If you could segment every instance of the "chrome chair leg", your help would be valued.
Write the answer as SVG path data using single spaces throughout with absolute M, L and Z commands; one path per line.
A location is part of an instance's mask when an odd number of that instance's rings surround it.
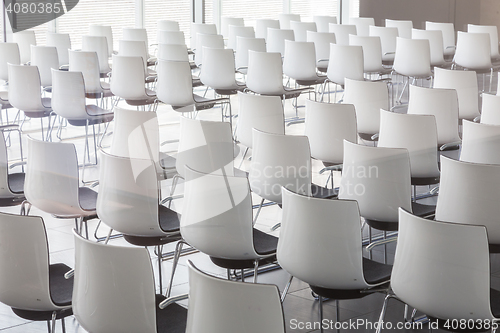
M 287 283 L 282 293 L 281 298 L 281 302 L 283 303 L 285 299 L 292 282 L 293 278 L 294 278 L 293 275 L 290 275 L 289 281 Z
M 170 297 L 171 292 L 174 278 L 174 276 L 177 266 L 182 250 L 182 249 L 184 242 L 183 240 L 179 240 L 179 241 L 176 246 L 175 252 L 174 254 L 172 271 L 170 279 L 168 288 L 166 291 L 165 295 L 167 298 Z

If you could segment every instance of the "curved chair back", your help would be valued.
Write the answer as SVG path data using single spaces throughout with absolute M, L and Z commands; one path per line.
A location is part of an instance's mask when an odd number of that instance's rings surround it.
M 8 65 L 6 64 L 20 65 L 20 57 L 19 48 L 17 43 L 9 43 L 5 42 L 0 44 L 0 80 L 8 81 Z
M 35 32 L 32 30 L 24 30 L 12 34 L 13 42 L 17 43 L 19 48 L 21 63 L 25 64 L 31 61 L 31 45 L 37 45 Z
M 25 195 L 27 200 L 34 206 L 43 211 L 53 215 L 70 217 L 86 215 L 80 207 L 79 198 L 79 185 L 78 164 L 77 155 L 75 147 L 72 143 L 52 142 L 46 142 L 28 138 L 28 162 L 26 170 L 25 189 Z
M 466 120 L 463 121 L 462 138 L 462 146 L 460 154 L 460 159 L 461 161 L 485 164 L 495 164 L 500 165 L 500 126 L 481 123 L 477 123 Z
M 274 202 L 281 203 L 281 199 L 282 186 L 300 194 L 311 195 L 311 167 L 309 142 L 307 136 L 295 136 L 265 133 L 255 129 L 253 131 L 253 146 L 252 161 L 249 176 L 249 180 L 252 191 L 263 198 L 267 199 Z
M 413 22 L 408 20 L 396 20 L 386 19 L 385 22 L 386 27 L 396 27 L 398 30 L 398 36 L 402 38 L 412 39 L 412 34 Z
M 499 58 L 500 56 L 498 45 L 499 44 L 498 33 L 498 29 L 496 25 L 480 25 L 468 24 L 467 27 L 467 32 L 474 33 L 488 33 L 490 38 L 491 54 L 491 58 Z
M 357 142 L 357 137 L 356 114 L 354 105 L 350 104 L 327 103 L 317 102 L 308 99 L 306 102 L 306 114 L 304 135 L 308 136 L 312 157 L 321 161 L 336 164 L 341 164 L 343 160 L 343 139 L 352 142 Z
M 182 61 L 189 62 L 189 58 L 187 46 L 184 44 L 158 44 L 158 51 L 157 55 L 158 59 L 164 60 L 175 61 Z
M 281 29 L 268 28 L 266 43 L 267 41 L 267 52 L 278 52 L 283 58 L 285 49 L 285 40 L 295 40 L 295 36 L 293 30 L 289 29 L 285 29 L 281 28 Z
M 369 26 L 369 36 L 376 36 L 380 37 L 382 50 L 382 60 L 385 61 L 391 62 L 394 60 L 396 49 L 396 39 L 398 36 L 398 29 L 395 27 L 387 27 Z
M 38 67 L 42 87 L 48 87 L 52 85 L 52 69 L 59 70 L 59 62 L 56 47 L 46 46 L 38 46 L 32 45 L 31 48 L 32 53 L 31 58 L 31 65 Z
M 180 228 L 183 239 L 201 252 L 213 257 L 238 260 L 245 259 L 253 260 L 260 257 L 255 251 L 253 243 L 252 207 L 251 196 L 247 178 L 224 175 L 207 174 L 195 171 L 186 166 L 184 173 L 186 178 L 183 209 L 180 222 Z
M 350 17 L 349 20 L 349 24 L 357 26 L 356 27 L 358 37 L 359 36 L 369 36 L 369 26 L 375 26 L 375 22 L 374 18 L 368 17 Z
M 363 289 L 369 287 L 364 278 L 362 259 L 363 261 L 360 226 L 360 216 L 357 202 L 353 200 L 332 200 L 306 197 L 295 193 L 287 189 L 283 189 L 283 214 L 277 251 L 277 257 L 281 267 L 291 275 L 311 285 L 331 289 Z M 312 242 L 317 245 L 313 246 Z
M 145 89 L 145 72 L 144 61 L 142 57 L 134 56 L 129 56 L 113 55 L 113 62 L 112 75 L 110 83 L 110 87 L 111 91 L 114 95 L 127 100 L 137 100 L 144 99 Z
M 340 85 L 344 85 L 346 79 L 359 80 L 364 80 L 364 65 L 363 50 L 361 46 L 355 46 L 335 44 L 330 44 L 330 54 L 327 72 L 328 79 L 333 82 Z
M 68 65 L 69 63 L 69 56 L 68 52 L 71 48 L 71 44 L 70 35 L 65 33 L 57 33 L 47 32 L 46 41 L 46 46 L 53 46 L 57 48 L 57 52 L 59 61 L 59 66 Z
M 241 72 L 246 74 L 248 65 L 248 51 L 251 50 L 262 52 L 266 52 L 266 42 L 264 38 L 252 38 L 238 36 L 236 39 L 235 67 Z
M 52 311 L 69 307 L 60 307 L 54 304 L 51 297 L 49 286 L 49 257 L 48 244 L 44 222 L 42 218 L 37 216 L 25 216 L 0 213 L 0 241 L 2 245 L 0 249 L 0 302 L 14 308 L 38 311 Z
M 380 72 L 384 70 L 382 63 L 382 53 L 380 37 L 376 36 L 369 36 L 349 35 L 349 45 L 356 46 L 361 46 L 363 50 L 364 73 L 376 73 Z
M 412 215 L 400 209 L 400 225 L 398 235 L 398 242 L 391 279 L 391 286 L 397 297 L 410 306 L 414 307 L 430 316 L 441 319 L 460 318 L 464 320 L 471 319 L 493 319 L 490 306 L 490 275 L 488 247 L 485 227 L 463 225 L 423 219 Z M 454 283 L 445 283 L 451 279 Z M 419 241 L 423 238 L 425 242 Z
M 163 30 L 159 30 L 157 33 L 157 41 L 159 45 L 162 44 L 173 44 L 186 45 L 186 43 L 185 36 L 183 31 L 175 31 Z
M 230 26 L 237 26 L 241 27 L 245 26 L 243 18 L 222 16 L 221 19 L 220 30 L 220 34 L 224 36 L 225 39 L 228 39 L 229 37 Z
M 101 93 L 103 90 L 100 79 L 99 63 L 98 56 L 96 52 L 88 51 L 75 51 L 69 50 L 69 70 L 76 72 L 81 72 L 83 76 L 85 88 L 85 92 L 90 93 Z
M 452 89 L 428 88 L 410 85 L 410 97 L 408 107 L 408 114 L 423 115 L 434 115 L 437 128 L 438 144 L 442 145 L 446 143 L 456 142 L 460 141 L 459 130 L 459 120 L 458 99 L 456 90 Z M 435 68 L 436 72 L 440 68 Z
M 196 49 L 197 47 L 197 35 L 198 33 L 203 34 L 211 34 L 216 35 L 217 33 L 217 28 L 215 24 L 197 23 L 191 23 L 190 34 L 191 41 L 190 44 L 191 49 Z
M 426 23 L 425 30 L 438 30 L 442 32 L 443 38 L 443 51 L 445 55 L 449 56 L 455 54 L 455 31 L 453 23 L 445 23 L 425 21 L 425 25 Z
M 344 141 L 344 150 L 343 169 L 339 193 L 339 199 L 357 200 L 361 216 L 371 220 L 386 222 L 398 222 L 398 206 L 411 212 L 411 183 L 409 154 L 406 149 L 363 146 L 355 143 Z
M 72 119 L 76 121 L 81 120 L 85 121 L 89 117 L 86 110 L 85 87 L 84 78 L 82 72 L 72 71 L 68 71 L 52 70 L 52 77 L 53 81 L 51 105 L 54 112 L 61 117 L 67 119 L 71 123 Z
M 192 77 L 190 65 L 188 61 L 172 61 L 159 59 L 157 68 L 158 78 L 156 87 L 157 99 L 164 103 L 173 106 L 185 106 L 194 105 L 193 92 Z M 193 111 L 191 109 L 187 111 Z
M 279 291 L 276 285 L 244 283 L 225 280 L 205 274 L 198 269 L 188 260 L 189 272 L 189 305 L 186 333 L 201 332 L 211 333 L 224 332 L 233 332 L 237 331 L 243 333 L 266 332 L 285 333 L 283 311 L 281 305 Z M 246 307 L 239 306 L 243 299 Z
M 180 31 L 179 23 L 178 21 L 170 20 L 158 20 L 157 23 L 157 30 L 160 31 Z
M 45 110 L 46 108 L 42 105 L 40 76 L 39 71 L 37 66 L 30 66 L 16 65 L 8 64 L 9 84 L 9 102 L 16 108 L 25 112 Z
M 108 60 L 109 56 L 108 43 L 106 37 L 102 36 L 88 36 L 84 35 L 82 38 L 82 51 L 96 52 L 98 57 L 99 67 L 101 73 L 108 73 L 111 69 Z
M 316 24 L 317 30 L 319 32 L 329 33 L 329 25 L 330 23 L 335 24 L 337 24 L 337 17 L 333 16 L 319 15 L 314 15 L 313 18 L 313 22 L 317 23 Z
M 195 59 L 194 59 L 197 66 L 199 67 L 202 65 L 203 55 L 203 51 L 204 47 L 224 49 L 224 41 L 222 35 L 210 34 L 206 34 L 198 33 L 197 39 Z
M 412 39 L 427 40 L 429 41 L 430 51 L 430 62 L 432 66 L 440 66 L 445 64 L 443 49 L 443 36 L 442 31 L 438 30 L 428 30 L 412 29 Z
M 382 110 L 380 112 L 380 127 L 378 147 L 397 148 L 406 148 L 409 152 L 411 175 L 413 177 L 421 177 L 430 178 L 439 177 L 438 158 L 438 145 L 436 121 L 434 116 L 428 115 L 403 114 Z
M 291 21 L 290 24 L 290 28 L 294 31 L 294 35 L 295 41 L 298 41 L 303 42 L 307 41 L 307 31 L 317 31 L 316 23 L 314 22 L 309 22 Z
M 380 82 L 373 82 L 357 80 L 352 80 L 348 78 L 345 81 L 344 103 L 355 105 L 358 133 L 372 135 L 379 132 L 380 122 L 380 109 L 388 109 L 389 105 L 389 94 L 386 83 Z
M 290 14 L 280 13 L 282 14 L 278 14 L 278 17 L 280 25 L 280 29 L 291 29 L 290 26 L 290 22 L 293 21 L 301 21 L 301 19 L 300 14 Z
M 113 38 L 112 27 L 110 26 L 98 25 L 92 24 L 90 25 L 89 26 L 89 35 L 94 36 L 98 36 L 105 37 L 108 47 L 107 46 L 108 54 L 108 58 L 113 56 L 114 44 Z
M 124 332 L 128 331 L 153 333 L 157 331 L 156 322 L 155 286 L 149 253 L 145 248 L 114 246 L 89 241 L 74 233 L 75 251 L 75 265 L 73 297 L 73 311 L 78 322 L 85 330 L 93 332 L 104 331 Z
M 453 59 L 454 63 L 462 67 L 474 70 L 488 70 L 492 68 L 491 55 L 490 35 L 487 33 L 481 33 L 463 32 L 459 31 L 457 34 L 457 42 L 455 54 Z
M 262 38 L 267 39 L 267 29 L 270 28 L 276 29 L 280 29 L 280 25 L 279 20 L 269 19 L 256 19 L 255 22 L 255 37 L 258 38 Z
M 399 37 L 397 37 L 396 50 L 393 67 L 394 71 L 405 76 L 417 78 L 426 78 L 432 76 L 431 67 L 431 63 L 430 44 L 428 40 L 418 39 L 410 39 Z
M 304 42 L 285 40 L 285 54 L 283 64 L 283 73 L 290 78 L 297 80 L 316 80 L 317 78 L 315 46 L 313 42 Z
M 246 27 L 247 26 L 242 26 L 230 25 L 229 28 L 229 32 L 227 44 L 227 48 L 231 49 L 236 50 L 237 44 L 237 38 L 241 36 L 242 37 L 255 38 L 255 33 L 254 28 L 250 26 Z
M 13 193 L 9 185 L 9 173 L 8 156 L 6 143 L 4 138 L 0 136 L 0 199 L 4 198 L 8 199 L 12 199 L 14 197 L 21 197 L 24 195 L 21 193 Z M 2 135 L 3 137 L 3 132 Z M 17 202 L 20 203 L 22 202 Z
M 500 125 L 500 95 L 482 94 L 482 104 L 481 117 L 480 122 L 485 124 L 496 125 Z
M 356 25 L 336 24 L 330 23 L 329 26 L 329 31 L 330 33 L 334 33 L 336 38 L 336 44 L 341 45 L 345 45 L 345 46 L 349 45 L 349 35 L 357 35 Z
M 246 82 L 248 89 L 258 94 L 271 95 L 278 95 L 283 94 L 283 75 L 281 54 L 276 52 L 261 52 L 249 50 L 249 62 Z
M 141 57 L 144 64 L 144 68 L 146 71 L 147 65 L 148 56 L 146 44 L 142 41 L 138 40 L 119 40 L 119 44 L 118 55 L 122 56 L 133 57 Z
M 237 138 L 240 143 L 247 147 L 252 148 L 253 133 L 252 129 L 255 128 L 258 130 L 269 133 L 281 134 L 285 134 L 284 116 L 283 105 L 279 96 L 269 96 L 249 94 L 241 92 L 238 92 L 239 107 L 238 120 L 238 125 L 236 131 Z
M 496 199 L 500 193 L 500 165 L 483 164 L 458 161 L 441 155 L 441 177 L 439 194 L 436 209 L 436 220 L 450 222 L 479 225 L 483 225 L 487 227 L 489 243 L 496 244 L 500 244 L 500 226 L 496 221 L 495 217 L 500 213 L 500 207 Z
M 470 71 L 451 70 L 439 68 L 434 69 L 435 74 L 433 86 L 435 88 L 455 89 L 457 91 L 458 99 L 459 118 L 471 120 L 478 116 L 479 116 L 479 92 L 476 72 Z
M 202 83 L 206 86 L 216 89 L 229 89 L 235 86 L 236 82 L 235 77 L 235 58 L 233 50 L 231 49 L 203 47 L 203 59 L 202 61 L 203 65 L 199 76 Z
M 147 32 L 148 31 L 144 28 L 123 28 L 122 31 L 122 40 L 135 41 L 143 41 L 147 49 L 148 45 L 149 47 Z
M 326 72 L 328 65 L 328 60 L 330 56 L 330 43 L 336 43 L 335 33 L 325 32 L 319 32 L 307 31 L 307 42 L 314 42 L 317 65 L 318 69 Z
M 165 232 L 160 227 L 158 218 L 159 210 L 159 193 L 157 175 L 153 159 L 144 159 L 115 156 L 100 150 L 99 155 L 100 162 L 99 187 L 97 202 L 97 213 L 102 222 L 111 228 L 123 234 L 148 237 L 153 236 L 164 236 Z

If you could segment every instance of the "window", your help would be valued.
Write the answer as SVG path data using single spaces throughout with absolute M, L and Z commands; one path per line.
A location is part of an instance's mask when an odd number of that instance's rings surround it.
M 162 20 L 170 20 L 179 22 L 180 30 L 184 32 L 186 39 L 189 39 L 191 15 L 190 1 L 180 0 L 171 0 L 167 1 L 163 0 L 144 0 L 145 6 L 145 27 L 147 30 L 149 43 L 152 44 L 157 42 L 157 21 Z
M 337 17 L 338 11 L 338 0 L 291 0 L 291 13 L 301 15 L 301 21 L 312 21 L 314 15 L 319 15 L 333 16 Z
M 224 0 L 222 3 L 222 16 L 229 17 L 235 17 L 244 18 L 246 26 L 254 26 L 255 19 L 277 19 L 279 14 L 283 12 L 283 0 L 249 0 L 245 1 L 235 0 Z

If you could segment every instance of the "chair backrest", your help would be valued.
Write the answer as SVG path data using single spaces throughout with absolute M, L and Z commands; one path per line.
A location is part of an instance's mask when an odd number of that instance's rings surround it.
M 51 103 L 53 111 L 62 118 L 68 119 L 71 124 L 72 119 L 76 121 L 81 120 L 87 121 L 85 120 L 89 117 L 86 111 L 85 88 L 84 77 L 81 71 L 66 71 L 56 70 L 52 69 L 52 78 L 53 82 Z
M 438 30 L 430 30 L 412 29 L 412 39 L 424 39 L 429 41 L 430 51 L 430 61 L 432 66 L 442 66 L 445 62 L 444 58 L 443 45 L 443 36 L 442 31 Z
M 97 36 L 106 37 L 108 53 L 108 58 L 113 56 L 114 44 L 113 38 L 112 27 L 110 26 L 98 25 L 92 24 L 90 25 L 89 26 L 89 35 L 93 36 Z
M 500 165 L 500 126 L 481 123 L 477 123 L 466 120 L 463 121 L 462 136 L 462 146 L 460 154 L 460 161 L 487 164 L 495 164 Z
M 135 41 L 143 41 L 147 49 L 149 46 L 147 32 L 148 31 L 144 28 L 123 28 L 122 33 L 122 40 Z
M 31 48 L 32 53 L 31 58 L 31 66 L 37 66 L 39 71 L 41 84 L 44 88 L 52 85 L 52 69 L 59 69 L 59 62 L 56 47 L 46 46 L 38 46 L 32 45 Z
M 143 58 L 138 56 L 129 56 L 113 55 L 113 60 L 112 75 L 110 83 L 110 90 L 114 95 L 127 100 L 143 99 L 145 91 L 145 71 Z
M 82 72 L 85 85 L 85 91 L 88 93 L 97 93 L 102 92 L 100 77 L 99 64 L 98 56 L 96 52 L 88 51 L 77 51 L 69 50 L 69 71 Z
M 248 27 L 244 26 L 240 26 L 230 25 L 229 28 L 229 37 L 227 43 L 227 48 L 229 49 L 236 50 L 237 44 L 237 38 L 241 36 L 242 37 L 256 38 L 255 37 L 255 32 L 253 27 L 249 26 Z
M 196 249 L 210 256 L 228 259 L 248 259 L 253 260 L 260 257 L 255 251 L 253 243 L 252 206 L 251 195 L 247 178 L 222 175 L 208 174 L 196 171 L 187 166 L 184 171 L 185 177 L 184 202 L 180 222 L 180 228 L 183 239 Z
M 248 51 L 251 50 L 262 52 L 266 52 L 266 42 L 264 38 L 251 38 L 238 36 L 236 39 L 235 68 L 242 72 L 246 74 L 247 68 L 243 69 L 242 67 L 248 67 Z
M 364 218 L 381 222 L 398 222 L 398 206 L 411 212 L 411 183 L 409 153 L 407 149 L 364 146 L 344 140 L 344 150 L 343 169 L 339 193 L 339 199 L 349 199 L 358 201 L 360 213 Z
M 193 98 L 193 90 L 191 69 L 188 61 L 174 61 L 159 59 L 157 69 L 158 78 L 157 80 L 156 91 L 158 100 L 166 104 L 173 106 L 186 106 L 193 105 L 195 102 Z
M 413 22 L 408 20 L 396 20 L 386 19 L 385 22 L 386 27 L 396 27 L 398 30 L 398 36 L 403 38 L 412 39 L 412 34 L 411 36 L 413 26 Z
M 435 68 L 434 71 L 435 75 L 433 85 L 434 88 L 454 89 L 457 91 L 458 99 L 459 118 L 471 120 L 479 115 L 479 92 L 476 72 L 470 71 L 451 70 L 439 68 Z
M 412 177 L 439 177 L 438 158 L 438 149 L 437 130 L 435 117 L 431 115 L 402 114 L 384 110 L 380 110 L 380 127 L 378 147 L 397 148 L 403 148 L 407 149 L 409 153 L 411 174 Z
M 350 104 L 327 103 L 317 102 L 308 99 L 306 102 L 306 114 L 304 134 L 309 140 L 312 157 L 321 161 L 331 163 L 338 164 L 342 164 L 344 150 L 343 147 L 343 139 L 352 142 L 357 142 L 357 137 L 356 114 L 354 105 Z
M 441 145 L 448 143 L 460 141 L 459 130 L 459 120 L 458 99 L 456 90 L 452 89 L 428 88 L 410 85 L 410 95 L 407 114 L 424 115 L 434 115 L 437 128 L 438 144 Z
M 47 32 L 46 41 L 46 46 L 53 46 L 57 48 L 57 52 L 59 61 L 59 66 L 68 65 L 69 63 L 69 56 L 68 52 L 71 48 L 71 44 L 70 35 L 65 33 L 57 33 Z
M 327 72 L 328 79 L 333 82 L 340 85 L 344 85 L 345 79 L 360 80 L 364 80 L 364 65 L 363 50 L 362 46 L 357 46 L 334 44 L 330 44 L 330 54 Z
M 13 196 L 19 196 L 19 193 L 14 194 L 10 189 L 8 179 L 8 173 L 9 169 L 8 160 L 8 156 L 6 142 L 3 133 L 0 137 L 0 198 L 13 198 Z
M 374 82 L 358 80 L 354 80 L 347 78 L 345 82 L 344 103 L 355 105 L 358 133 L 362 133 L 372 135 L 379 132 L 380 120 L 380 109 L 388 109 L 389 105 L 389 92 L 386 84 L 382 82 Z
M 488 33 L 479 33 L 465 32 L 457 31 L 457 42 L 455 54 L 453 59 L 454 63 L 462 67 L 474 70 L 484 70 L 492 68 L 490 37 Z
M 256 19 L 255 22 L 255 37 L 258 38 L 262 38 L 267 39 L 267 29 L 270 28 L 276 29 L 280 29 L 280 25 L 279 20 L 269 19 Z
M 425 30 L 438 30 L 442 32 L 443 38 L 443 46 L 445 55 L 453 55 L 455 51 L 455 31 L 453 23 L 445 23 L 425 21 Z
M 249 50 L 249 63 L 247 73 L 246 86 L 253 92 L 266 95 L 279 95 L 283 94 L 283 75 L 281 54 L 276 52 L 261 52 Z
M 116 231 L 129 235 L 148 237 L 149 236 L 164 236 L 165 232 L 160 228 L 158 215 L 159 193 L 157 175 L 153 159 L 143 159 L 111 155 L 100 149 L 99 154 L 100 165 L 99 176 L 99 190 L 97 200 L 97 214 L 103 223 Z
M 356 25 L 336 24 L 330 23 L 329 26 L 329 31 L 330 33 L 334 33 L 336 37 L 336 44 L 341 45 L 349 45 L 349 35 L 355 35 L 357 34 Z
M 285 29 L 281 28 L 281 29 L 268 28 L 267 39 L 266 38 L 267 46 L 267 52 L 279 52 L 283 58 L 285 46 L 285 40 L 295 40 L 295 36 L 293 30 L 289 29 Z
M 255 128 L 263 132 L 279 134 L 285 135 L 284 115 L 283 105 L 279 96 L 269 96 L 250 94 L 238 92 L 239 107 L 238 120 L 238 125 L 236 129 L 236 133 L 238 140 L 242 144 L 247 147 L 252 148 L 253 133 L 252 129 Z
M 107 245 L 89 241 L 74 233 L 75 251 L 75 264 L 73 298 L 73 312 L 80 325 L 87 331 L 113 331 L 156 332 L 155 293 L 155 288 L 149 252 L 144 248 Z
M 219 31 L 219 34 L 223 35 L 224 38 L 227 39 L 229 38 L 229 30 L 230 30 L 229 26 L 238 26 L 242 27 L 245 26 L 243 18 L 222 16 L 221 19 L 221 23 Z
M 158 59 L 174 61 L 182 61 L 189 62 L 189 56 L 187 46 L 184 44 L 159 44 L 158 47 L 157 57 Z
M 108 60 L 109 56 L 108 43 L 106 37 L 102 36 L 97 36 L 84 35 L 82 38 L 82 51 L 96 52 L 98 57 L 99 67 L 101 73 L 108 73 L 111 69 Z
M 301 21 L 301 19 L 300 14 L 290 14 L 280 13 L 282 14 L 278 14 L 278 17 L 281 29 L 290 29 L 290 21 Z
M 198 33 L 197 39 L 196 52 L 194 59 L 197 66 L 199 67 L 202 65 L 203 55 L 203 51 L 204 47 L 224 49 L 224 41 L 222 35 L 210 34 L 206 34 Z
M 314 22 L 309 22 L 291 21 L 290 23 L 290 27 L 294 32 L 294 36 L 296 41 L 300 41 L 305 42 L 307 39 L 307 31 L 317 31 L 316 23 Z
M 203 47 L 203 65 L 199 76 L 202 83 L 206 86 L 216 89 L 229 89 L 235 86 L 235 58 L 233 50 L 231 49 Z
M 283 73 L 290 78 L 297 80 L 313 80 L 317 79 L 315 47 L 314 42 L 304 42 L 285 40 L 285 54 L 283 62 Z
M 0 44 L 0 80 L 8 81 L 8 68 L 7 64 L 20 65 L 20 57 L 19 48 L 17 43 L 10 43 L 4 42 Z
M 74 144 L 70 143 L 40 141 L 28 137 L 28 161 L 26 169 L 26 177 L 24 186 L 26 199 L 34 206 L 41 210 L 50 214 L 61 216 L 67 215 L 72 216 L 81 211 L 79 200 L 79 186 L 78 163 L 76 150 Z
M 29 216 L 13 215 L 1 212 L 0 217 L 0 258 L 0 302 L 14 308 L 44 311 L 52 311 L 58 308 L 52 301 L 49 288 L 49 252 L 45 226 L 42 218 L 38 216 Z
M 491 54 L 491 58 L 496 58 L 500 57 L 499 49 L 498 44 L 499 44 L 498 33 L 498 29 L 496 25 L 480 25 L 468 24 L 467 27 L 467 31 L 473 33 L 488 33 L 490 38 Z
M 369 36 L 349 35 L 349 45 L 355 45 L 362 46 L 363 51 L 364 67 L 364 72 L 369 73 L 380 72 L 383 70 L 382 59 L 382 54 L 380 37 L 376 36 Z
M 157 40 L 158 44 L 175 44 L 186 45 L 186 43 L 185 36 L 183 31 L 175 31 L 163 30 L 159 30 L 157 33 Z
M 330 56 L 330 43 L 336 43 L 335 33 L 325 32 L 321 32 L 307 31 L 307 42 L 314 42 L 315 47 L 316 61 L 323 60 L 317 65 L 321 65 L 325 64 L 325 69 L 328 64 L 328 60 Z
M 148 56 L 146 44 L 142 41 L 132 40 L 119 40 L 119 44 L 118 55 L 123 56 L 137 57 L 141 57 L 144 64 L 144 68 L 146 71 L 147 65 Z
M 42 106 L 40 75 L 37 66 L 28 66 L 8 64 L 9 88 L 9 103 L 16 108 L 25 112 L 45 110 L 43 104 Z
M 226 122 L 206 121 L 181 117 L 180 132 L 178 152 L 176 159 L 176 170 L 182 177 L 186 178 L 185 173 L 185 166 L 204 173 L 211 174 L 222 174 L 234 176 L 234 146 L 232 137 L 230 124 Z
M 480 122 L 484 124 L 496 125 L 500 125 L 500 95 L 482 94 L 482 104 L 481 117 Z
M 158 20 L 157 23 L 157 30 L 160 31 L 180 31 L 179 23 L 178 21 L 170 20 Z
M 198 33 L 203 34 L 211 34 L 216 35 L 217 33 L 217 28 L 215 24 L 197 23 L 191 23 L 190 38 L 191 40 L 190 45 L 191 49 L 196 49 L 197 47 L 197 35 Z
M 332 200 L 307 197 L 293 192 L 287 189 L 283 189 L 283 215 L 278 242 L 277 255 L 280 266 L 291 275 L 313 286 L 331 289 L 363 289 L 369 287 L 364 278 L 362 260 L 363 262 L 360 226 L 361 225 L 359 211 L 357 202 L 353 200 Z
M 436 220 L 458 223 L 481 225 L 487 226 L 489 243 L 494 244 L 500 244 L 500 226 L 495 218 L 500 212 L 500 207 L 497 199 L 500 194 L 500 165 L 473 163 L 455 160 L 441 155 L 441 176 L 439 194 L 436 209 Z
M 276 285 L 244 283 L 225 280 L 205 274 L 196 268 L 189 260 L 189 305 L 186 332 L 190 333 L 203 331 L 207 333 L 226 332 L 233 332 L 237 331 L 243 333 L 266 332 L 285 333 L 284 317 L 278 289 Z M 239 305 L 244 299 L 245 307 Z
M 486 230 L 480 226 L 471 226 L 423 219 L 400 210 L 400 226 L 398 234 L 398 242 L 391 279 L 391 286 L 397 297 L 410 306 L 416 308 L 430 316 L 442 319 L 460 318 L 464 320 L 471 319 L 493 319 L 490 306 L 490 268 Z M 444 281 L 454 281 L 448 284 Z M 422 236 L 426 241 L 422 242 Z
M 309 142 L 307 136 L 296 136 L 266 133 L 255 129 L 253 131 L 253 144 L 252 161 L 249 176 L 249 180 L 252 191 L 263 198 L 273 202 L 282 203 L 281 194 L 283 186 L 295 192 L 306 195 L 311 195 L 311 166 Z
M 349 20 L 349 24 L 357 26 L 356 27 L 358 37 L 359 36 L 369 36 L 369 26 L 375 26 L 375 22 L 374 18 L 368 17 L 350 17 Z
M 314 15 L 313 18 L 313 22 L 315 22 L 316 23 L 317 31 L 326 33 L 329 32 L 329 25 L 330 23 L 337 24 L 337 17 L 333 16 L 319 15 Z
M 393 67 L 394 70 L 400 74 L 411 77 L 422 77 L 424 78 L 432 76 L 431 65 L 430 44 L 428 40 L 422 39 L 412 39 L 397 37 L 396 52 Z
M 12 34 L 13 42 L 18 44 L 20 55 L 21 63 L 23 64 L 27 63 L 31 61 L 31 45 L 37 45 L 36 40 L 35 32 L 32 30 L 23 30 L 25 31 L 20 31 Z
M 396 46 L 396 39 L 398 36 L 398 29 L 395 27 L 387 27 L 369 26 L 369 36 L 376 36 L 380 37 L 382 50 L 382 61 L 393 61 L 395 56 Z

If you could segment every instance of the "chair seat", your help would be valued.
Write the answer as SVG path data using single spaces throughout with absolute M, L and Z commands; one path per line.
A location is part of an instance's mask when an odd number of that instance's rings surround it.
M 412 202 L 412 211 L 414 215 L 421 217 L 424 217 L 435 214 L 436 206 L 434 205 L 428 205 L 420 204 L 416 202 Z
M 95 213 L 96 207 L 97 197 L 98 193 L 89 188 L 85 187 L 80 187 L 79 190 L 79 200 L 80 206 L 83 210 L 90 211 L 94 211 Z
M 376 133 L 371 134 L 367 133 L 358 133 L 358 135 L 362 140 L 369 141 L 378 141 L 378 137 L 374 140 L 372 140 L 372 136 Z
M 262 255 L 270 255 L 276 252 L 278 242 L 278 238 L 274 236 L 270 235 L 255 228 L 253 230 L 254 249 L 255 248 L 257 254 Z
M 338 195 L 338 188 L 336 189 L 329 189 L 315 184 L 311 184 L 311 189 L 312 197 L 317 198 L 322 198 L 324 199 L 337 197 Z
M 398 231 L 398 222 L 388 221 L 379 221 L 365 218 L 366 223 L 370 226 L 378 230 L 389 231 Z M 432 205 L 426 205 L 415 202 L 412 202 L 412 213 L 417 216 L 422 217 L 426 217 L 434 214 L 435 212 L 436 206 Z
M 215 89 L 215 92 L 220 95 L 233 95 L 239 93 L 237 92 L 242 92 L 247 88 L 245 84 L 242 82 L 238 82 L 232 87 L 231 87 L 223 89 Z
M 177 160 L 173 157 L 162 152 L 160 152 L 160 156 L 159 165 L 164 169 L 175 169 L 176 161 Z
M 159 304 L 166 299 L 165 296 L 157 294 L 155 298 L 156 308 L 156 322 L 157 332 L 165 332 L 180 333 L 184 333 L 186 329 L 187 317 L 187 309 L 175 303 L 170 305 L 163 310 L 159 308 Z
M 126 99 L 126 103 L 132 106 L 138 106 L 147 105 L 155 103 L 156 99 L 156 93 L 150 89 L 146 89 L 143 98 L 131 100 L 130 99 Z
M 161 229 L 166 232 L 175 232 L 180 230 L 180 218 L 179 220 L 180 215 L 176 212 L 162 205 L 159 205 L 159 221 Z
M 90 105 L 86 105 L 86 110 L 88 117 L 87 119 L 67 119 L 70 124 L 74 126 L 85 126 L 88 122 L 88 125 L 93 125 L 97 124 L 111 122 L 114 118 L 114 112 L 103 109 L 96 105 Z
M 41 118 L 50 116 L 52 112 L 51 103 L 51 98 L 42 98 L 41 100 L 44 108 L 40 110 L 21 110 L 24 111 L 27 117 L 34 118 Z
M 440 176 L 436 176 L 438 177 L 411 177 L 411 185 L 420 186 L 438 184 L 440 181 Z
M 63 275 L 72 269 L 65 264 L 59 263 L 57 264 L 53 264 L 49 266 L 49 280 L 50 292 L 52 300 L 56 305 L 61 306 L 70 306 L 72 301 L 72 295 L 74 278 L 66 279 Z
M 306 91 L 310 89 L 308 88 L 298 88 L 296 89 L 292 88 L 284 87 L 284 98 L 286 99 L 295 98 L 299 96 L 300 96 L 301 93 Z
M 314 78 L 313 78 L 306 80 L 296 80 L 296 83 L 303 86 L 310 86 L 315 85 L 322 84 L 327 80 L 327 76 L 325 75 L 321 75 Z
M 13 173 L 8 175 L 8 183 L 10 191 L 15 194 L 23 194 L 24 192 L 25 173 Z

